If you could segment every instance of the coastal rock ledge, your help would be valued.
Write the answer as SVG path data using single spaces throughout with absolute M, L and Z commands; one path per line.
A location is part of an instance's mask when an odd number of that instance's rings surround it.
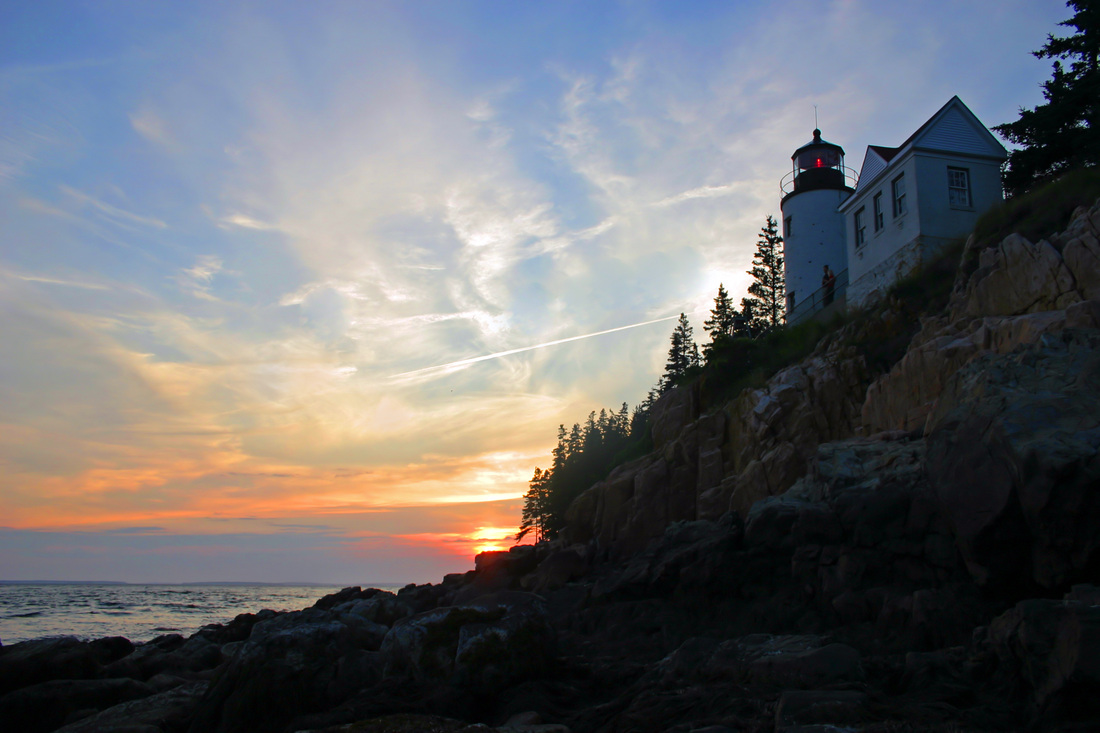
M 969 240 L 946 306 L 913 319 L 897 296 L 825 337 L 809 357 L 721 404 L 709 404 L 699 383 L 675 388 L 653 406 L 653 453 L 622 466 L 579 495 L 557 540 L 477 556 L 474 570 L 396 592 L 349 587 L 301 611 L 244 613 L 228 623 L 136 644 L 124 639 L 43 639 L 0 647 L 0 719 L 3 729 L 28 733 L 271 733 L 358 731 L 517 732 L 656 731 L 813 733 L 839 731 L 876 733 L 1100 730 L 1100 406 L 1100 203 L 1075 211 L 1067 230 L 1034 243 L 1016 234 L 989 245 Z M 888 363 L 868 348 L 905 334 Z

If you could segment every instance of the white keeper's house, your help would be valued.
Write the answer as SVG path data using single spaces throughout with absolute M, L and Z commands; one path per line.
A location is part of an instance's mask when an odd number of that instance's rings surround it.
M 898 147 L 868 146 L 858 176 L 844 165 L 844 149 L 822 139 L 820 131 L 815 129 L 813 139 L 792 154 L 793 168 L 781 182 L 788 322 L 793 324 L 847 307 L 858 307 L 875 301 L 890 285 L 934 258 L 948 242 L 968 235 L 980 215 L 1003 199 L 1000 170 L 1007 151 L 956 95 Z M 822 280 L 826 265 L 837 276 L 833 288 L 825 289 Z

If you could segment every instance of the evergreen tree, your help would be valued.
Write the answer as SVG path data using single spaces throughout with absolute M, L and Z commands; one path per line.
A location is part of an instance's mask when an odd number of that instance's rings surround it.
M 705 360 L 710 362 L 717 347 L 735 335 L 739 314 L 723 284 L 720 283 L 717 295 L 714 300 L 715 305 L 711 312 L 711 317 L 704 322 L 704 329 L 710 334 L 711 340 L 703 349 Z
M 734 337 L 754 338 L 767 330 L 769 326 L 768 320 L 760 315 L 759 309 L 760 301 L 753 298 L 742 298 L 742 309 L 735 320 Z
M 557 436 L 557 443 L 555 447 L 552 451 L 552 471 L 558 473 L 563 471 L 568 457 L 568 449 L 567 436 L 564 424 L 559 424 Z
M 1070 0 L 1067 5 L 1075 10 L 1073 17 L 1059 24 L 1076 29 L 1076 33 L 1067 37 L 1048 35 L 1046 44 L 1032 54 L 1038 58 L 1054 58 L 1052 78 L 1043 84 L 1044 103 L 1030 110 L 1021 108 L 1019 120 L 993 127 L 1004 138 L 1022 147 L 1009 153 L 1004 179 L 1005 190 L 1011 195 L 1022 193 L 1036 183 L 1078 167 L 1100 166 L 1100 12 L 1100 0 Z M 1062 64 L 1069 60 L 1068 69 Z
M 581 428 L 578 423 L 574 423 L 569 433 L 567 444 L 567 457 L 572 461 L 579 459 L 583 449 L 584 440 Z
M 710 334 L 712 342 L 723 336 L 733 336 L 738 314 L 728 293 L 724 288 L 724 285 L 720 283 L 717 295 L 714 300 L 715 305 L 711 312 L 711 318 L 704 322 L 704 329 Z
M 614 428 L 616 436 L 616 442 L 621 443 L 630 437 L 630 413 L 628 405 L 625 401 L 621 404 L 621 408 L 614 418 Z
M 582 435 L 582 451 L 590 454 L 598 450 L 602 442 L 602 432 L 600 424 L 597 419 L 597 414 L 593 409 L 588 416 Z M 606 411 L 604 415 L 606 420 Z
M 649 411 L 660 396 L 659 388 L 655 387 L 650 389 L 645 399 L 635 407 L 631 415 L 630 426 L 630 438 L 633 440 L 642 440 L 647 430 L 649 422 Z
M 593 484 L 606 476 L 608 471 L 616 465 L 620 453 L 639 437 L 634 433 L 629 406 L 624 402 L 617 412 L 606 408 L 591 412 L 583 425 L 576 422 L 568 432 L 563 424 L 558 426 L 557 445 L 552 449 L 552 468 L 542 471 L 537 468 L 526 493 L 521 523 L 516 538 L 517 542 L 533 532 L 537 541 L 553 538 L 564 524 L 565 513 L 573 500 Z
M 693 338 L 693 330 L 685 314 L 681 312 L 679 320 L 670 338 L 671 343 L 665 370 L 661 384 L 661 391 L 667 391 L 678 379 L 682 377 L 691 369 L 700 364 L 699 350 Z
M 540 468 L 536 467 L 527 492 L 524 497 L 524 505 L 520 527 L 515 539 L 518 543 L 529 533 L 534 532 L 535 543 L 545 540 L 550 519 L 550 491 L 552 472 L 548 470 L 543 472 Z
M 782 325 L 785 308 L 784 263 L 781 246 L 784 239 L 779 235 L 776 220 L 769 214 L 758 236 L 757 249 L 752 262 L 753 266 L 748 272 L 755 281 L 747 288 L 751 297 L 743 300 L 743 307 L 747 301 L 751 303 L 754 316 L 767 329 L 777 328 Z

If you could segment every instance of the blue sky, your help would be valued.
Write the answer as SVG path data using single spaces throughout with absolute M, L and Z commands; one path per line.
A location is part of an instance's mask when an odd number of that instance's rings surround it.
M 1018 107 L 1038 104 L 1050 64 L 1030 55 L 1069 13 L 1062 4 L 1036 1 L 907 3 L 849 2 L 718 2 L 0 3 L 0 432 L 0 578 L 374 582 L 426 581 L 470 567 L 473 550 L 507 544 L 532 469 L 545 464 L 559 424 L 583 421 L 590 410 L 639 402 L 661 373 L 674 316 L 690 312 L 698 335 L 720 281 L 740 299 L 760 226 L 779 211 L 779 184 L 794 149 L 810 139 L 816 104 L 825 138 L 844 146 L 855 168 L 867 144 L 897 145 L 955 93 L 988 125 L 1015 119 Z

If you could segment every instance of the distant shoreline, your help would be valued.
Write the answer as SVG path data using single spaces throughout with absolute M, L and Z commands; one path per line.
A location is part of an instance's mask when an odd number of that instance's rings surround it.
M 203 581 L 181 582 L 137 582 L 115 581 L 59 580 L 0 580 L 0 585 L 81 585 L 85 586 L 96 585 L 125 586 L 240 586 L 263 587 L 349 587 L 357 585 L 361 587 L 403 587 L 407 583 L 395 583 L 391 582 L 366 584 L 362 583 L 347 584 L 335 583 L 303 582 L 269 582 Z

